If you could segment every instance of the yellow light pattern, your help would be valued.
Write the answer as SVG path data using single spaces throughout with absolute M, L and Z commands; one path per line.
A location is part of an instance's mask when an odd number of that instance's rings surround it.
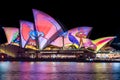
M 92 40 L 92 42 L 97 46 L 96 53 L 98 51 L 109 42 L 115 38 L 115 36 L 110 36 L 112 37 L 105 37 L 99 38 L 95 40 Z

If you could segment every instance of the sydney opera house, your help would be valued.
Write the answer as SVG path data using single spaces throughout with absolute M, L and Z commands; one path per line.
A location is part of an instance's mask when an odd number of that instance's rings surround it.
M 69 30 L 68 31 L 64 31 L 62 26 L 53 18 L 47 14 L 41 11 L 35 9 L 31 10 L 33 11 L 34 22 L 24 21 L 26 20 L 20 20 L 20 28 L 14 27 L 3 27 L 3 29 L 6 35 L 7 41 L 7 43 L 3 44 L 0 45 L 0 58 L 9 57 L 20 58 L 18 57 L 41 58 L 50 58 L 48 57 L 56 58 L 54 57 L 63 58 L 76 58 L 74 57 L 82 58 L 83 55 L 87 57 L 87 58 L 92 57 L 96 56 L 95 55 L 98 51 L 108 49 L 110 43 L 115 37 L 116 36 L 111 36 L 99 38 L 95 40 L 93 40 L 89 39 L 90 34 L 88 34 L 92 31 L 92 27 L 84 26 L 77 27 Z

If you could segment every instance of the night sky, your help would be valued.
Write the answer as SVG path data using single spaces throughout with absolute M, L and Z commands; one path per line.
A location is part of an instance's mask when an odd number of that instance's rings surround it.
M 34 21 L 32 11 L 32 9 L 37 9 L 42 11 L 53 17 L 55 19 L 66 28 L 64 29 L 67 30 L 71 29 L 75 27 L 82 26 L 88 26 L 93 27 L 93 31 L 92 29 L 90 36 L 90 39 L 96 39 L 101 37 L 110 36 L 118 36 L 119 38 L 120 30 L 120 9 L 118 4 L 113 4 L 112 1 L 110 5 L 110 3 L 100 3 L 84 2 L 80 2 L 76 0 L 71 0 L 67 2 L 65 2 L 65 0 L 62 1 L 62 0 L 41 0 L 31 1 L 29 0 L 28 2 L 26 1 L 16 1 L 18 0 L 10 2 L 0 2 L 3 5 L 0 5 L 0 26 L 9 27 L 20 27 L 19 24 L 19 20 L 23 20 L 32 21 L 32 22 Z M 1 43 L 5 41 L 3 31 L 1 28 L 0 33 L 0 39 Z

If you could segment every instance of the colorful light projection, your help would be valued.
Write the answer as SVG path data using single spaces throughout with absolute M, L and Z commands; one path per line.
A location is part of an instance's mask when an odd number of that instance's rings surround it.
M 12 42 L 15 43 L 19 43 L 20 39 L 19 34 L 17 31 L 13 36 Z
M 11 43 L 13 45 L 20 46 L 20 37 L 19 33 L 16 33 L 12 36 L 14 36 Z
M 60 33 L 63 31 L 61 27 L 57 22 L 57 21 L 50 16 L 45 13 L 42 12 L 37 10 L 33 9 L 33 13 L 35 22 L 35 27 L 37 31 L 44 34 L 44 36 L 41 36 L 38 38 L 39 42 L 39 48 L 42 49 L 52 42 L 54 40 L 59 36 L 59 32 Z
M 65 42 L 64 39 L 66 37 L 67 37 L 68 32 L 67 31 L 65 32 L 60 33 L 58 38 L 56 38 L 53 42 L 52 40 L 51 45 L 57 46 L 60 47 L 64 47 Z M 70 42 L 69 39 L 66 39 L 69 41 L 66 41 L 66 42 Z
M 84 38 L 83 40 L 83 44 L 85 48 L 90 48 L 94 50 L 98 49 L 97 48 L 97 46 L 92 42 L 93 41 L 87 38 Z
M 32 45 L 36 46 L 36 40 L 35 39 L 37 38 L 35 38 L 37 34 L 34 32 L 34 26 L 32 22 L 24 21 L 20 21 L 20 27 L 21 39 L 22 47 L 25 48 L 25 46 L 29 44 Z
M 63 35 L 60 35 L 60 37 L 57 38 L 56 40 L 55 40 L 51 43 L 52 45 L 59 46 L 59 47 L 65 46 L 62 44 L 69 45 L 69 44 L 73 44 L 76 43 L 78 45 L 81 43 L 79 41 L 81 40 L 76 36 L 76 33 L 80 32 L 81 33 L 84 34 L 84 37 L 81 38 L 87 38 L 89 33 L 92 30 L 92 27 L 83 26 L 83 27 L 77 27 L 77 28 L 73 28 L 73 29 L 71 29 L 62 34 L 66 34 L 64 36 Z M 74 37 L 74 39 L 73 38 L 70 38 L 71 36 Z M 63 41 L 65 42 L 63 43 Z M 63 38 L 62 37 L 63 36 Z M 63 40 L 63 39 L 65 39 Z M 79 43 L 78 43 L 79 42 Z
M 99 38 L 95 40 L 91 41 L 97 46 L 96 53 L 98 51 L 109 42 L 113 40 L 115 37 L 116 36 L 110 36 L 112 37 L 107 37 Z
M 80 45 L 77 39 L 70 33 L 68 35 L 69 40 L 74 44 Z
M 69 49 L 71 47 L 75 49 L 79 49 L 79 46 L 76 44 L 66 44 L 65 47 L 65 49 Z
M 14 40 L 18 37 L 19 33 L 19 29 L 14 27 L 3 27 L 5 33 L 6 35 L 8 45 L 9 44 L 12 42 L 14 42 Z
M 51 41 L 51 45 L 61 47 L 63 47 L 63 41 L 62 37 L 59 37 L 56 39 L 52 42 Z

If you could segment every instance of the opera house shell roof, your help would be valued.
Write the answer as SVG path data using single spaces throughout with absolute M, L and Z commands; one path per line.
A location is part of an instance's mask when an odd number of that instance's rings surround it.
M 20 20 L 20 30 L 19 28 L 11 27 L 3 27 L 4 31 L 6 35 L 7 41 L 7 45 L 14 45 L 22 49 L 26 49 L 28 48 L 36 50 L 42 50 L 51 49 L 50 46 L 54 46 L 54 49 L 71 49 L 71 46 L 74 46 L 76 50 L 77 49 L 81 49 L 79 48 L 83 47 L 87 49 L 87 48 L 91 48 L 95 51 L 97 52 L 98 51 L 109 42 L 113 40 L 115 37 L 116 36 L 105 37 L 94 40 L 89 39 L 89 34 L 92 29 L 92 27 L 85 26 L 79 27 L 74 28 L 64 32 L 61 25 L 53 18 L 47 14 L 41 11 L 35 9 L 31 10 L 33 11 L 34 22 L 24 21 L 26 20 Z M 7 54 L 11 56 L 15 56 L 12 54 L 11 55 L 9 50 L 7 53 Z M 3 48 L 0 45 L 0 47 L 2 50 Z M 11 50 L 11 52 L 15 52 L 13 51 Z M 3 51 L 4 52 L 5 48 Z

